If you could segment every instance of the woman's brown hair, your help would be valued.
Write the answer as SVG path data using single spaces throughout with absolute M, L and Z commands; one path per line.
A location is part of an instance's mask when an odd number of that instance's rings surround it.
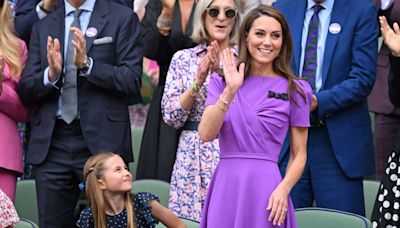
M 282 34 L 283 40 L 281 49 L 279 54 L 273 61 L 272 66 L 272 70 L 279 75 L 287 79 L 288 81 L 288 91 L 289 95 L 294 91 L 298 91 L 304 98 L 304 94 L 302 90 L 297 84 L 293 82 L 294 79 L 298 79 L 293 73 L 290 67 L 290 63 L 292 55 L 293 46 L 292 39 L 289 27 L 285 18 L 278 10 L 270 6 L 265 5 L 261 5 L 249 12 L 243 21 L 240 27 L 239 32 L 239 49 L 238 47 L 239 58 L 238 63 L 245 63 L 245 72 L 244 70 L 245 77 L 251 73 L 252 67 L 252 63 L 251 65 L 252 58 L 248 49 L 247 44 L 247 37 L 252 26 L 254 21 L 260 17 L 265 16 L 272 17 L 280 23 L 282 30 Z

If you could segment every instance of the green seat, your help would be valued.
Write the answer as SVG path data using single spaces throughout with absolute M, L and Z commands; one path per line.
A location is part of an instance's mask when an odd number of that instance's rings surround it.
M 362 216 L 351 213 L 330 209 L 311 207 L 313 208 L 304 208 L 296 209 L 296 215 L 298 226 L 298 228 L 371 228 L 372 226 L 371 222 L 366 218 Z
M 15 228 L 38 228 L 38 225 L 31 221 L 27 219 L 22 218 L 21 217 L 19 222 L 15 224 Z
M 379 190 L 380 184 L 380 182 L 379 181 L 369 180 L 364 180 L 363 183 L 364 196 L 365 212 L 365 217 L 371 220 L 371 217 L 375 202 Z
M 187 228 L 199 228 L 199 225 L 201 225 L 197 222 L 190 220 L 181 218 L 181 219 L 187 226 Z M 165 228 L 167 227 L 160 222 L 156 227 L 157 228 Z
M 137 165 L 138 163 L 140 151 L 141 143 L 142 138 L 144 129 L 142 128 L 135 128 L 131 127 L 132 146 L 134 161 L 129 163 L 129 169 L 132 175 L 133 180 L 135 180 L 136 176 Z
M 20 181 L 17 181 L 16 191 L 16 195 L 14 204 L 16 209 L 19 216 L 23 218 L 31 221 L 34 223 L 38 224 L 38 210 L 36 194 L 36 188 L 35 181 L 33 180 L 24 180 Z
M 187 228 L 199 228 L 199 225 L 201 225 L 197 222 L 190 220 L 186 219 L 182 219 L 187 226 Z
M 137 180 L 132 183 L 132 192 L 136 193 L 141 192 L 149 192 L 159 197 L 160 202 L 163 206 L 168 207 L 169 195 L 169 191 L 170 187 L 169 183 L 162 181 L 158 180 L 144 179 L 142 180 Z

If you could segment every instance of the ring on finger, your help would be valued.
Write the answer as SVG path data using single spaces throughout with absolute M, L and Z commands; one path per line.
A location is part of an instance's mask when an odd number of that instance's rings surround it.
M 283 212 L 287 212 L 288 209 L 286 208 L 282 208 L 282 209 Z

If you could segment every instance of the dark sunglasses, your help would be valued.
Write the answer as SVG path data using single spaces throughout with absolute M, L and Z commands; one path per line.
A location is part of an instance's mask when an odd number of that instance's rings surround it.
M 220 13 L 220 9 L 218 8 L 207 8 L 207 11 L 209 16 L 214 18 L 218 17 L 219 13 Z M 225 16 L 230 19 L 234 18 L 236 16 L 237 12 L 235 9 L 229 8 L 224 10 L 225 12 Z

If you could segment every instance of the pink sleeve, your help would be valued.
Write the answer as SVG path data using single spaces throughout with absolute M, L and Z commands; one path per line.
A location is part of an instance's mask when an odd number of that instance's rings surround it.
M 3 90 L 0 96 L 0 111 L 6 114 L 10 117 L 16 121 L 25 122 L 29 119 L 30 115 L 33 113 L 33 109 L 25 108 L 21 101 L 17 92 L 16 87 L 21 76 L 16 77 L 7 79 L 8 80 L 3 80 L 2 84 Z M 22 41 L 19 42 L 23 50 L 21 57 L 21 62 L 24 67 L 26 63 L 27 57 L 27 49 L 25 43 Z

